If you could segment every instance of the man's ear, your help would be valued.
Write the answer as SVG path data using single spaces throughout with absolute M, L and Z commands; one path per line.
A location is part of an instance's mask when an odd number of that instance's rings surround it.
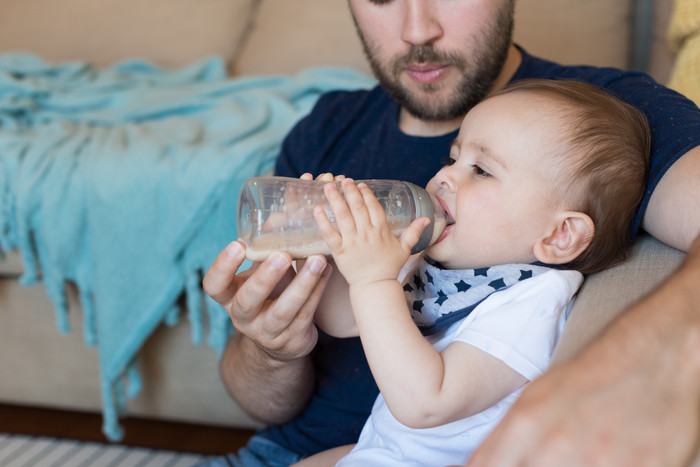
M 594 223 L 588 215 L 575 211 L 564 211 L 558 216 L 552 231 L 535 244 L 533 253 L 537 260 L 546 264 L 565 264 L 577 258 L 591 243 L 595 230 Z

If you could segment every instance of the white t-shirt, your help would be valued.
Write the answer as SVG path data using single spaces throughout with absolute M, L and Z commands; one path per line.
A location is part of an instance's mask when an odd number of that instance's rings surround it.
M 466 317 L 445 330 L 427 338 L 437 351 L 441 351 L 454 341 L 466 342 L 501 360 L 531 381 L 545 371 L 562 330 L 568 310 L 583 279 L 582 275 L 575 271 L 552 270 L 513 285 L 507 289 L 492 294 Z M 522 388 L 507 396 L 493 406 L 475 415 L 440 426 L 424 429 L 409 428 L 396 420 L 390 412 L 381 394 L 377 398 L 355 448 L 338 462 L 337 466 L 439 466 L 463 464 L 504 415 L 521 392 Z

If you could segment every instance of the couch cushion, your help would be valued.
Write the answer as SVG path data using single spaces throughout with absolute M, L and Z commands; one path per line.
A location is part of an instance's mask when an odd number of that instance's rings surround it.
M 515 40 L 533 54 L 565 64 L 586 64 L 600 66 L 612 66 L 624 68 L 627 62 L 629 36 L 630 2 L 615 0 L 517 0 L 516 8 Z
M 605 327 L 630 305 L 655 288 L 676 270 L 685 257 L 685 253 L 663 244 L 646 233 L 639 237 L 634 246 L 629 259 L 616 267 L 588 276 L 580 290 L 561 338 L 552 359 L 552 364 L 571 358 L 602 332 Z
M 24 271 L 21 257 L 19 252 L 15 250 L 2 252 L 2 257 L 0 260 L 0 278 L 11 277 L 16 278 L 20 276 Z
M 0 279 L 0 298 L 2 305 L 0 318 L 0 403 L 40 406 L 95 412 L 99 412 L 102 407 L 98 360 L 95 349 L 86 347 L 82 334 L 82 317 L 75 288 L 67 287 L 71 332 L 66 336 L 56 330 L 54 309 L 42 287 L 22 287 L 16 281 Z M 207 346 L 194 346 L 191 341 L 191 327 L 184 317 L 177 326 L 160 326 L 148 340 L 139 355 L 139 366 L 143 379 L 143 389 L 137 397 L 128 401 L 128 415 L 134 416 L 246 428 L 260 427 L 228 395 L 219 375 L 217 353 Z
M 363 55 L 360 42 L 356 35 L 346 0 L 264 0 L 256 16 L 250 36 L 233 70 L 234 74 L 270 74 L 294 72 L 304 67 L 318 65 L 350 66 L 369 73 L 369 68 Z M 625 67 L 627 61 L 629 30 L 629 3 L 617 0 L 517 0 L 515 39 L 531 53 L 565 63 L 582 63 Z
M 104 0 L 97 1 L 73 0 L 0 0 L 0 51 L 29 51 L 51 60 L 86 60 L 102 65 L 134 57 L 146 58 L 164 66 L 176 66 L 185 64 L 211 54 L 219 54 L 228 60 L 234 55 L 250 18 L 255 0 Z
M 264 0 L 253 22 L 253 27 L 239 59 L 232 70 L 232 74 L 266 74 L 293 73 L 309 66 L 346 66 L 370 73 L 360 42 L 355 30 L 346 0 Z

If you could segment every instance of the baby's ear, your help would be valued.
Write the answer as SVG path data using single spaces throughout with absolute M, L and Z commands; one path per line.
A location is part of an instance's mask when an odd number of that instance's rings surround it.
M 546 264 L 565 264 L 575 259 L 584 252 L 591 242 L 595 231 L 594 223 L 588 215 L 575 211 L 564 211 L 559 215 L 552 231 L 535 244 L 533 252 L 537 260 Z

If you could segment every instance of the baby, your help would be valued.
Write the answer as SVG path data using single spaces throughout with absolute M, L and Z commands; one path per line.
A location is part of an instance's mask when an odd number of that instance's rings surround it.
M 451 147 L 449 160 L 427 185 L 427 191 L 437 199 L 450 221 L 438 239 L 418 258 L 402 284 L 398 278 L 428 219 L 418 219 L 398 238 L 390 233 L 383 210 L 366 185 L 344 179 L 341 194 L 332 182 L 324 189 L 337 223 L 332 225 L 320 206 L 313 212 L 344 281 L 334 278 L 316 314 L 317 325 L 325 332 L 339 337 L 359 335 L 380 393 L 356 445 L 336 448 L 305 459 L 298 465 L 441 465 L 462 464 L 502 417 L 525 385 L 546 370 L 575 294 L 585 274 L 601 270 L 623 260 L 631 244 L 630 224 L 645 187 L 650 139 L 647 123 L 641 112 L 610 95 L 587 84 L 570 81 L 529 80 L 515 83 L 477 105 L 467 114 Z

